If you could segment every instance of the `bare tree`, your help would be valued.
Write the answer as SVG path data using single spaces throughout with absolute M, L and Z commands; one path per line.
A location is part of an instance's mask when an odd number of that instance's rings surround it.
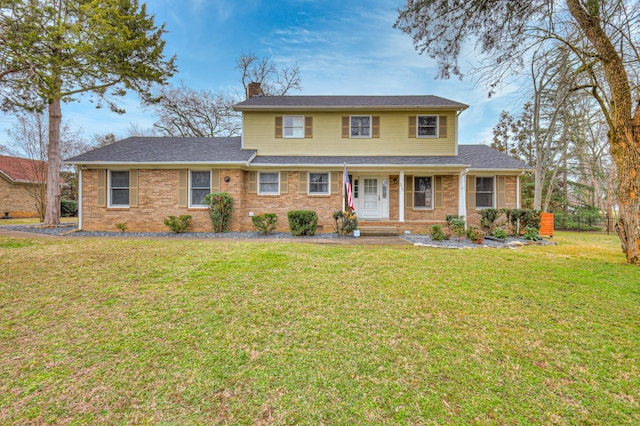
M 147 103 L 148 108 L 152 110 L 159 119 L 154 125 L 161 135 L 176 137 L 196 137 L 239 136 L 242 131 L 241 115 L 233 110 L 233 106 L 244 99 L 244 95 L 220 91 L 198 90 L 187 87 L 182 83 L 178 86 L 167 86 L 161 89 L 156 102 Z M 259 57 L 252 53 L 242 55 L 237 59 L 236 67 L 240 72 L 240 81 L 243 87 L 243 92 L 246 96 L 249 83 L 260 83 L 263 95 L 285 95 L 292 91 L 301 89 L 300 71 L 297 65 L 292 67 L 279 67 L 268 57 Z
M 584 82 L 578 87 L 593 97 L 598 104 L 609 128 L 610 152 L 617 166 L 619 216 L 616 228 L 628 263 L 640 265 L 640 173 L 636 170 L 640 160 L 640 105 L 638 98 L 640 67 L 640 54 L 637 47 L 640 43 L 640 5 L 637 1 L 629 2 L 622 0 L 565 0 L 561 2 L 549 0 L 428 0 L 407 0 L 395 26 L 413 37 L 415 47 L 421 53 L 426 53 L 438 62 L 441 77 L 462 76 L 458 61 L 464 42 L 475 41 L 479 50 L 496 70 L 487 82 L 491 89 L 497 87 L 509 73 L 520 70 L 531 56 L 532 49 L 545 44 L 561 45 L 571 53 L 571 58 L 580 65 L 574 69 Z
M 127 129 L 128 136 L 144 136 L 151 137 L 158 136 L 159 132 L 156 127 L 144 128 L 139 125 L 140 124 L 134 123 L 130 123 Z
M 34 180 L 34 184 L 26 186 L 27 190 L 34 201 L 41 221 L 45 219 L 47 192 L 48 160 L 48 137 L 49 133 L 47 116 L 35 112 L 18 115 L 16 122 L 13 127 L 7 130 L 10 141 L 5 150 L 13 155 L 33 160 L 28 163 L 29 170 L 24 170 Z M 89 150 L 90 146 L 82 134 L 82 130 L 73 130 L 68 123 L 63 122 L 61 126 L 60 141 L 60 153 L 63 158 L 67 158 Z M 59 184 L 60 174 L 60 168 L 56 172 L 59 178 L 55 184 Z
M 591 189 L 592 198 L 586 201 L 591 205 L 596 206 L 601 212 L 607 212 L 609 217 L 613 217 L 613 209 L 615 202 L 615 168 L 609 150 L 609 142 L 607 136 L 609 129 L 598 108 L 592 99 L 583 97 L 570 105 L 572 121 L 573 156 L 577 162 L 574 172 L 579 180 Z
M 93 146 L 96 147 L 102 147 L 112 143 L 116 141 L 117 139 L 116 135 L 113 133 L 106 133 L 104 134 L 94 134 L 93 137 Z
M 280 96 L 285 95 L 294 90 L 302 90 L 300 71 L 297 64 L 291 67 L 280 68 L 274 63 L 270 57 L 259 57 L 254 53 L 244 53 L 237 59 L 236 68 L 241 72 L 241 82 L 246 96 L 249 83 L 259 83 L 264 94 L 268 96 Z
M 242 126 L 239 113 L 233 110 L 233 105 L 238 102 L 238 98 L 221 92 L 214 92 L 203 90 L 197 91 L 182 84 L 177 87 L 169 86 L 161 89 L 159 102 L 147 104 L 159 118 L 155 126 L 161 134 L 168 136 L 193 137 L 236 136 L 240 134 Z

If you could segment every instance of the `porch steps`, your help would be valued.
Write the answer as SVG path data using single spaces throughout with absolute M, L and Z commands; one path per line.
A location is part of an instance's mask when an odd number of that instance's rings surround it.
M 395 236 L 399 235 L 398 228 L 395 226 L 376 226 L 366 225 L 364 226 L 359 226 L 360 234 L 362 236 Z

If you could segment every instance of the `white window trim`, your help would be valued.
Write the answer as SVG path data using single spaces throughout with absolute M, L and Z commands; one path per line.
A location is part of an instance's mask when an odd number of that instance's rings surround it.
M 257 191 L 258 195 L 280 195 L 280 181 L 281 179 L 280 172 L 264 171 L 260 172 L 258 172 L 257 187 Z M 277 192 L 262 192 L 261 189 L 261 177 L 263 173 L 276 173 L 278 177 L 277 178 L 277 182 L 278 188 Z
M 305 116 L 303 115 L 283 115 L 282 120 L 282 136 L 283 138 L 292 139 L 304 139 L 305 137 Z M 286 134 L 286 128 L 285 124 L 286 120 L 287 117 L 294 118 L 301 118 L 302 120 L 302 127 L 301 125 L 302 132 L 301 136 L 294 136 L 296 135 L 288 136 Z
M 308 195 L 315 196 L 319 196 L 330 195 L 331 193 L 331 173 L 329 172 L 308 172 L 307 180 L 308 186 L 307 184 Z M 311 174 L 326 174 L 328 177 L 327 192 L 311 192 L 311 182 L 312 184 L 310 177 Z
M 129 208 L 130 205 L 127 201 L 127 204 L 112 204 L 112 197 L 111 174 L 113 172 L 130 172 L 130 170 L 113 170 L 109 169 L 107 175 L 107 194 L 108 202 L 107 204 L 109 208 Z M 130 191 L 130 182 L 128 187 L 127 185 L 127 190 Z M 123 187 L 118 189 L 124 189 Z M 130 181 L 130 174 L 129 179 Z
M 495 208 L 496 204 L 497 179 L 497 177 L 492 175 L 482 176 L 484 175 L 477 175 L 476 178 L 476 210 L 480 210 L 492 208 Z M 478 192 L 477 187 L 477 179 L 480 178 L 492 178 L 492 205 L 490 206 L 483 206 L 481 207 L 477 206 L 477 196 Z
M 434 114 L 421 114 L 416 116 L 416 138 L 438 138 L 439 136 L 439 116 Z M 420 117 L 436 117 L 435 134 L 436 135 L 420 135 L 419 132 L 420 127 L 419 125 L 419 121 Z
M 434 199 L 435 195 L 434 193 L 435 181 L 433 175 L 414 175 L 413 178 L 413 183 L 412 202 L 414 210 L 434 210 L 434 203 L 435 205 Z M 431 207 L 421 206 L 415 206 L 416 178 L 422 178 L 427 177 L 431 178 Z
M 192 172 L 209 172 L 209 192 L 211 192 L 211 188 L 212 180 L 211 170 L 201 169 L 190 169 L 188 175 L 188 208 L 208 208 L 207 204 L 192 204 Z
M 350 115 L 349 118 L 349 134 L 350 138 L 356 138 L 361 139 L 359 138 L 367 139 L 372 138 L 372 116 L 370 115 Z M 369 119 L 369 135 L 363 135 L 353 136 L 352 131 L 352 118 L 354 117 L 368 117 Z

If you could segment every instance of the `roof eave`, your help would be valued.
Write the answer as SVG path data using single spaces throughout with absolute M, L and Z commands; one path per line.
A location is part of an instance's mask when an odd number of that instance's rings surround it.
M 239 107 L 233 105 L 233 110 L 242 112 L 247 111 L 273 112 L 284 111 L 316 111 L 320 112 L 331 111 L 378 111 L 464 111 L 470 106 L 462 104 L 458 106 L 403 106 L 373 105 L 357 105 L 335 106 L 291 105 L 287 106 L 281 105 L 276 106 L 272 105 L 250 105 Z
M 446 164 L 442 165 L 426 164 L 407 164 L 387 163 L 389 164 L 371 163 L 357 164 L 346 162 L 346 166 L 350 169 L 369 169 L 373 168 L 380 169 L 393 169 L 397 170 L 402 169 L 458 169 L 462 170 L 468 168 L 470 164 Z M 315 168 L 333 168 L 337 167 L 341 168 L 345 166 L 345 162 L 340 162 L 336 163 L 298 163 L 294 164 L 290 163 L 252 163 L 248 165 L 252 168 L 283 168 L 292 169 L 312 167 Z
M 468 172 L 471 173 L 510 173 L 510 174 L 517 173 L 521 173 L 533 171 L 533 168 L 529 167 L 530 168 L 485 168 L 475 167 L 477 168 L 470 167 Z
M 199 165 L 206 166 L 213 165 L 236 166 L 245 166 L 249 159 L 245 160 L 227 161 L 178 161 L 164 162 L 160 161 L 148 162 L 120 161 L 63 161 L 63 164 L 65 164 L 85 167 L 88 166 L 116 166 L 120 167 L 127 166 L 187 166 Z

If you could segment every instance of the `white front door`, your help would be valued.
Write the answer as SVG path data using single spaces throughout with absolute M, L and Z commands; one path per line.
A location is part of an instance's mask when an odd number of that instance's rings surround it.
M 361 177 L 362 198 L 361 205 L 361 210 L 358 215 L 363 218 L 380 218 L 381 214 L 380 212 L 381 198 L 379 183 L 379 179 L 376 177 Z

